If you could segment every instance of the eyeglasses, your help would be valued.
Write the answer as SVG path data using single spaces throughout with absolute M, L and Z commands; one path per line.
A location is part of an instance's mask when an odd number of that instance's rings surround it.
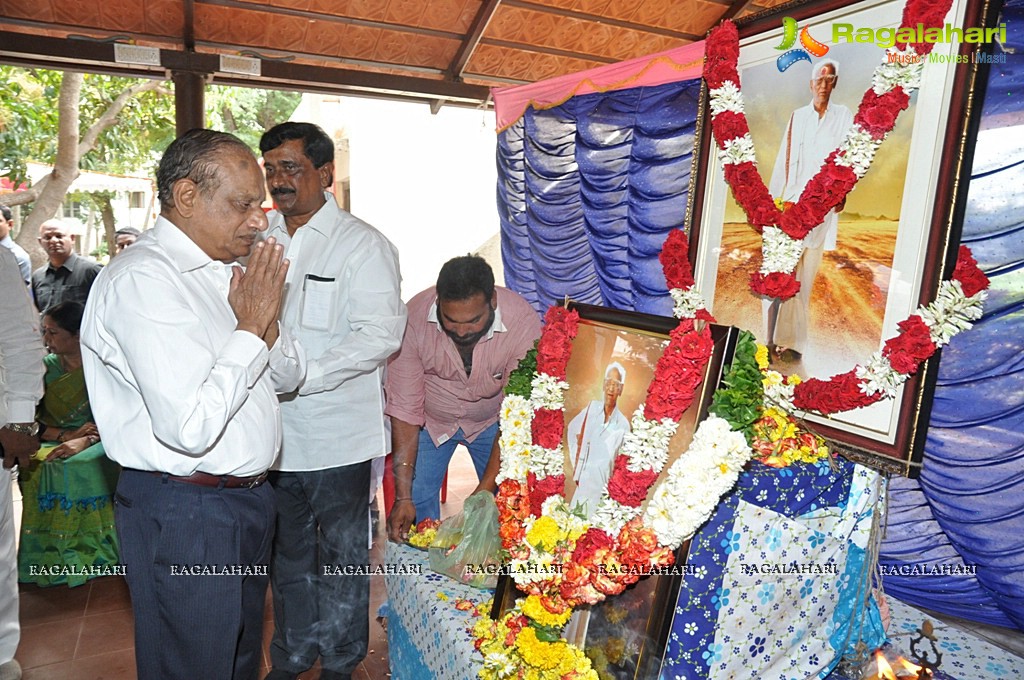
M 606 386 L 621 386 L 624 384 L 620 381 L 616 380 L 608 378 L 609 379 L 605 379 L 604 384 Z
M 820 76 L 812 79 L 812 83 L 817 84 L 823 81 L 830 84 L 835 82 L 837 79 L 837 75 L 829 75 L 825 76 Z

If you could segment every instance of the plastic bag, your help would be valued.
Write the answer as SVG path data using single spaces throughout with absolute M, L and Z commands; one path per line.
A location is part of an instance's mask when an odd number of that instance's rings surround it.
M 480 491 L 467 498 L 462 511 L 442 522 L 428 550 L 430 569 L 477 588 L 494 588 L 497 583 L 497 577 L 501 567 L 498 513 L 493 495 L 486 491 Z

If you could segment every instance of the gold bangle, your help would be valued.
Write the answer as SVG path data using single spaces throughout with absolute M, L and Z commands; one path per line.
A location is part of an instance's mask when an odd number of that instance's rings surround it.
M 400 463 L 395 463 L 394 462 L 393 467 L 397 467 L 404 466 L 414 467 L 414 463 L 402 462 L 398 462 Z

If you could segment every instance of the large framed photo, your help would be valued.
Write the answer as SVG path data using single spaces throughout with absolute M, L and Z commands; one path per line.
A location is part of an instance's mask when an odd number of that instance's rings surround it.
M 806 238 L 804 267 L 814 248 L 815 263 L 797 272 L 803 292 L 780 306 L 750 291 L 750 277 L 761 265 L 761 237 L 748 223 L 724 179 L 722 160 L 712 138 L 706 88 L 703 95 L 688 220 L 697 283 L 718 322 L 749 330 L 773 350 L 772 367 L 784 373 L 826 379 L 864 363 L 900 330 L 897 325 L 934 297 L 938 284 L 955 262 L 978 111 L 981 63 L 999 51 L 998 45 L 939 42 L 924 60 L 921 84 L 876 155 L 873 164 L 842 205 Z M 739 23 L 740 47 L 738 63 L 745 108 L 759 170 L 774 199 L 796 201 L 804 184 L 843 138 L 901 20 L 905 0 L 866 0 L 854 3 L 820 0 L 789 4 Z M 892 399 L 827 418 L 808 415 L 808 424 L 862 462 L 915 477 L 924 445 L 937 364 L 934 357 Z M 992 25 L 991 9 L 984 0 L 954 0 L 946 24 L 964 28 Z M 779 47 L 795 27 L 821 45 L 782 69 Z M 822 81 L 830 87 L 830 93 L 821 94 Z

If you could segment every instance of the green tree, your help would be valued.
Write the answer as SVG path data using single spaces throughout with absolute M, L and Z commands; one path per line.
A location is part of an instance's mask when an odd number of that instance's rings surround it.
M 207 89 L 205 99 L 206 119 L 212 128 L 236 135 L 255 151 L 258 150 L 258 143 L 262 134 L 272 126 L 288 120 L 301 101 L 302 93 L 224 86 L 212 86 Z
M 123 173 L 147 171 L 155 159 L 154 150 L 169 142 L 174 133 L 174 104 L 168 88 L 162 81 L 129 79 L 102 75 L 1 66 L 0 77 L 7 87 L 6 95 L 0 102 L 0 175 L 6 175 L 17 188 L 26 178 L 26 161 L 31 160 L 52 165 L 50 174 L 26 189 L 3 196 L 3 202 L 10 206 L 32 204 L 32 211 L 24 222 L 17 241 L 39 257 L 34 237 L 40 223 L 57 212 L 70 186 L 82 169 Z

